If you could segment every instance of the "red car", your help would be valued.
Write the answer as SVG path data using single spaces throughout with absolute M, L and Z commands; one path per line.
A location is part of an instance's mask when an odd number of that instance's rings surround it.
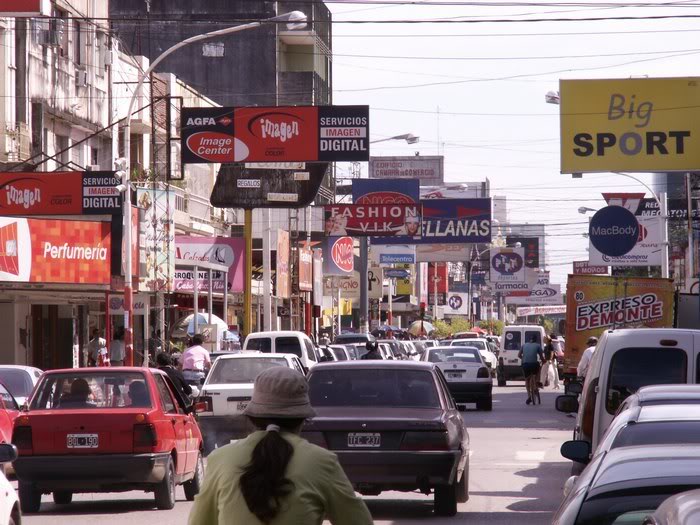
M 70 369 L 45 372 L 34 390 L 27 412 L 22 412 L 15 422 L 12 440 L 20 453 L 14 465 L 19 482 L 21 512 L 39 512 L 42 494 L 52 493 L 56 504 L 70 504 L 73 493 L 92 492 L 115 492 L 141 489 L 155 494 L 155 506 L 160 509 L 174 508 L 176 485 L 183 484 L 187 500 L 193 500 L 203 480 L 202 437 L 190 406 L 186 404 L 166 374 L 156 369 L 129 367 Z

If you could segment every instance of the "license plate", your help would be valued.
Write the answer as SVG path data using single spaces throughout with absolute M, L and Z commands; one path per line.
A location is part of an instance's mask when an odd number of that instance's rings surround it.
M 377 448 L 381 446 L 381 433 L 348 433 L 348 448 L 358 448 L 362 447 L 371 448 Z
M 462 378 L 462 374 L 460 373 L 449 373 L 449 371 L 446 375 L 446 378 L 449 379 L 460 379 Z
M 98 438 L 98 434 L 67 434 L 67 448 L 98 448 L 99 441 Z
M 244 411 L 248 404 L 247 400 L 246 402 L 237 402 L 237 410 L 240 411 Z

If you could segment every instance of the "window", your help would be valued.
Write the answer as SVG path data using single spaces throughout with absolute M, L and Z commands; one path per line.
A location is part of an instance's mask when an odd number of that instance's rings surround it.
M 169 389 L 163 378 L 160 374 L 154 374 L 154 376 L 163 408 L 166 413 L 178 413 L 176 406 Z
M 700 421 L 660 421 L 654 422 L 638 423 L 625 427 L 617 436 L 614 440 L 611 448 L 625 447 L 643 445 L 684 444 L 700 444 Z
M 457 347 L 453 349 L 437 350 L 429 350 L 428 361 L 435 363 L 464 362 L 481 363 L 481 359 L 478 350 L 462 347 Z
M 515 350 L 520 351 L 522 342 L 521 337 L 521 333 L 518 331 L 507 331 L 504 337 L 505 338 L 504 347 L 505 350 Z
M 8 369 L 0 369 L 0 383 L 6 387 L 13 396 L 18 397 L 28 397 L 33 387 L 32 381 L 28 373 L 24 370 L 7 368 Z
M 73 59 L 76 65 L 80 65 L 84 64 L 85 60 L 84 52 L 83 47 L 85 39 L 83 32 L 87 29 L 79 20 L 74 20 L 74 29 L 73 42 L 74 48 Z
M 106 34 L 98 30 L 95 34 L 95 43 L 94 47 L 95 59 L 93 62 L 95 67 L 96 76 L 103 77 L 107 66 L 107 55 L 110 51 L 107 44 Z
M 258 351 L 267 353 L 271 353 L 271 339 L 269 338 L 259 337 L 261 338 L 253 338 L 249 339 L 246 343 L 246 350 L 251 351 Z
M 287 361 L 283 358 L 252 358 L 217 359 L 208 377 L 207 384 L 253 383 L 256 377 L 263 371 L 273 367 L 283 366 L 287 366 Z
M 304 343 L 306 347 L 309 359 L 315 361 L 317 360 L 315 352 L 315 348 L 313 344 L 310 340 L 305 338 Z
M 659 384 L 684 384 L 687 380 L 687 355 L 683 349 L 675 348 L 626 348 L 618 351 L 612 358 L 611 367 L 606 396 L 606 409 L 610 414 L 614 414 L 621 403 L 643 386 Z
M 531 331 L 525 331 L 525 342 L 530 342 L 531 339 L 534 335 L 535 339 L 535 342 L 541 345 L 542 344 L 541 333 L 540 331 L 535 331 L 529 330 Z
M 345 370 L 334 370 L 312 371 L 309 381 L 311 404 L 317 406 L 398 407 L 427 408 L 441 408 L 440 402 L 432 373 L 427 371 L 384 369 L 354 368 Z
M 276 344 L 276 353 L 286 353 L 293 354 L 301 358 L 301 346 L 297 337 L 277 337 L 275 342 Z M 315 360 L 315 356 L 312 355 L 308 358 Z
M 8 390 L 1 385 L 0 386 L 0 397 L 4 406 L 5 410 L 20 410 L 15 400 Z

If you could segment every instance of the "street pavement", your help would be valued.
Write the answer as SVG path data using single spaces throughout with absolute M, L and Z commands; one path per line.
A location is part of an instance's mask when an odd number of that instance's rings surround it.
M 554 402 L 557 392 L 548 389 L 542 392 L 542 405 L 525 405 L 524 383 L 515 382 L 505 388 L 494 387 L 493 412 L 478 412 L 469 404 L 463 414 L 469 431 L 471 443 L 469 502 L 459 505 L 458 514 L 451 518 L 434 518 L 432 512 L 432 497 L 416 493 L 389 492 L 365 499 L 377 524 L 390 525 L 425 523 L 438 524 L 472 523 L 477 524 L 521 525 L 549 523 L 561 499 L 563 485 L 569 474 L 570 464 L 559 455 L 559 445 L 571 437 L 574 420 L 554 410 Z M 179 487 L 177 506 L 171 511 L 155 511 L 152 495 L 139 492 L 76 495 L 72 504 L 65 506 L 54 505 L 50 496 L 44 496 L 41 514 L 26 516 L 22 522 L 28 525 L 95 525 L 121 524 L 150 525 L 155 521 L 161 525 L 185 525 L 192 505 Z

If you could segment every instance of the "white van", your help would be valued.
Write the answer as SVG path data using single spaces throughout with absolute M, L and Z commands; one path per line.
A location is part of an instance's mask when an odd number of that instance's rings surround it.
M 534 335 L 536 342 L 544 347 L 543 342 L 546 334 L 543 326 L 533 325 L 511 325 L 505 327 L 501 336 L 501 340 L 500 349 L 498 357 L 498 365 L 497 372 L 498 386 L 506 386 L 507 380 L 518 379 L 523 379 L 521 359 L 520 361 L 518 355 L 523 345 Z
M 314 343 L 311 340 L 304 332 L 296 331 L 269 331 L 267 332 L 259 332 L 250 334 L 246 337 L 242 351 L 257 351 L 265 353 L 294 354 L 299 358 L 306 369 L 309 369 L 317 363 L 318 359 Z
M 642 386 L 664 384 L 694 384 L 698 382 L 698 367 L 700 363 L 700 330 L 664 328 L 611 329 L 603 333 L 594 352 L 582 389 L 580 404 L 575 394 L 559 396 L 556 401 L 557 410 L 564 412 L 578 412 L 573 439 L 589 442 L 593 452 L 616 414 L 620 405 Z M 573 470 L 580 470 L 583 466 L 577 463 Z

